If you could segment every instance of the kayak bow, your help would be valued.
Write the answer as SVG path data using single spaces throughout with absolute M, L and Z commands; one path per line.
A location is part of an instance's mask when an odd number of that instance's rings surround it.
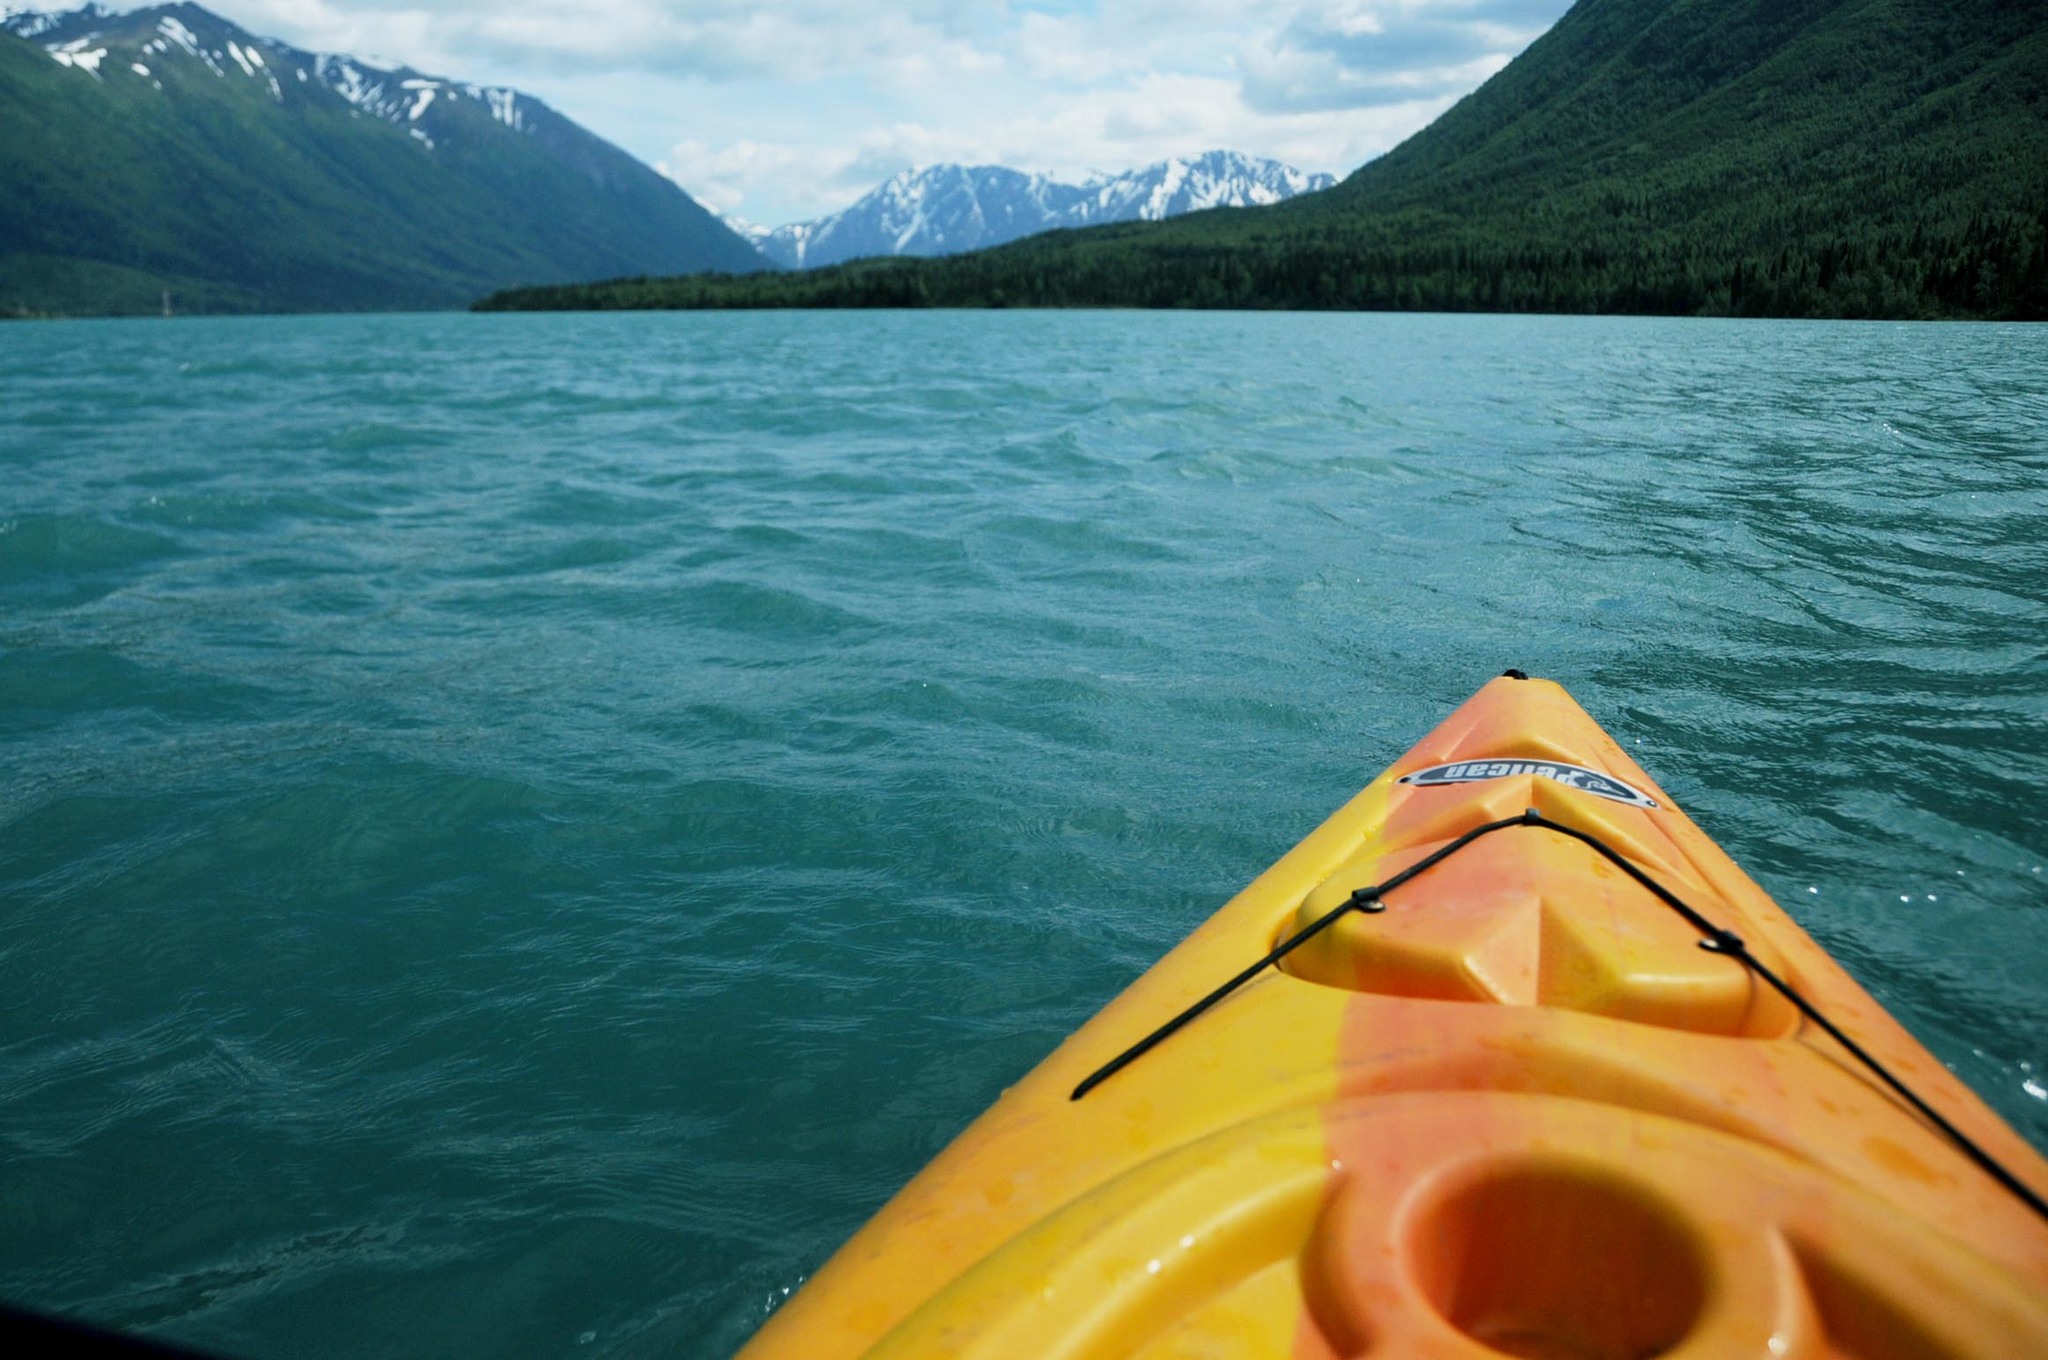
M 1740 870 L 1558 685 L 1510 674 L 1486 686 L 1013 1087 L 856 1234 L 741 1352 L 743 1360 L 961 1356 L 989 1360 L 1132 1357 L 1747 1357 L 1816 1360 L 2048 1356 L 2048 1164 L 1917 1043 Z

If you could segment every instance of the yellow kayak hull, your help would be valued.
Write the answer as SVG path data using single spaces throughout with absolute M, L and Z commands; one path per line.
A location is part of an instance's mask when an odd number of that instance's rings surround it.
M 1816 946 L 1558 685 L 1506 676 L 1486 686 L 1013 1087 L 854 1236 L 740 1353 L 747 1360 L 956 1356 L 1003 1360 L 1199 1357 L 1753 1357 L 1798 1360 L 2048 1356 L 2048 1223 L 1737 958 L 1701 948 L 1702 931 L 1589 844 L 1536 824 L 1486 834 L 1327 928 L 1076 1100 L 1077 1085 L 1290 936 L 1479 827 L 1534 812 L 1602 842 L 1746 949 L 2037 1195 L 2048 1189 L 2048 1166 Z

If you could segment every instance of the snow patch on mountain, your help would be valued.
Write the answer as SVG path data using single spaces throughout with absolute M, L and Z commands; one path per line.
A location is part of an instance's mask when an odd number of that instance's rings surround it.
M 523 131 L 526 127 L 517 92 L 506 88 L 480 88 L 471 86 L 469 90 L 473 97 L 479 97 L 485 100 L 494 118 L 508 127 Z
M 98 35 L 90 35 L 61 45 L 54 45 L 47 49 L 52 58 L 60 64 L 85 71 L 97 77 L 99 65 L 109 53 L 104 45 L 87 50 Z
M 771 234 L 772 229 L 755 223 L 744 217 L 728 212 L 715 213 L 727 227 L 757 246 Z
M 171 15 L 160 18 L 157 27 L 159 31 L 190 54 L 196 56 L 200 53 L 199 41 L 196 35 L 179 20 Z
M 789 267 L 810 268 L 876 255 L 943 255 L 987 247 L 1050 230 L 1133 220 L 1154 220 L 1217 207 L 1263 206 L 1332 186 L 1334 177 L 1304 172 L 1273 160 L 1213 150 L 1191 158 L 1174 158 L 1118 175 L 1097 175 L 1076 184 L 996 166 L 942 165 L 900 173 L 842 212 L 813 221 L 789 224 L 770 231 L 742 230 L 769 259 Z

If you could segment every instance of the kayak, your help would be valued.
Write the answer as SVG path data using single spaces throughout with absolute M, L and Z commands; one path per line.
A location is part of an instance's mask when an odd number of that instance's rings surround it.
M 1010 1089 L 833 1256 L 739 1353 L 748 1360 L 913 1357 L 1275 1357 L 1745 1357 L 1816 1360 L 2048 1356 L 2048 1163 L 1912 1038 L 1718 848 L 1560 686 L 1513 672 L 1490 682 Z

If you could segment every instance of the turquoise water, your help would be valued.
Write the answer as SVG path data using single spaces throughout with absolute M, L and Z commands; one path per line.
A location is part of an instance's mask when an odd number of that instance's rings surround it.
M 13 324 L 0 330 L 0 1297 L 249 1356 L 724 1356 L 856 1225 L 1006 1084 L 1484 680 L 1510 664 L 1559 679 L 1882 1000 L 2038 1145 L 2048 1142 L 2048 328 L 1513 318 L 994 313 L 300 318 Z

